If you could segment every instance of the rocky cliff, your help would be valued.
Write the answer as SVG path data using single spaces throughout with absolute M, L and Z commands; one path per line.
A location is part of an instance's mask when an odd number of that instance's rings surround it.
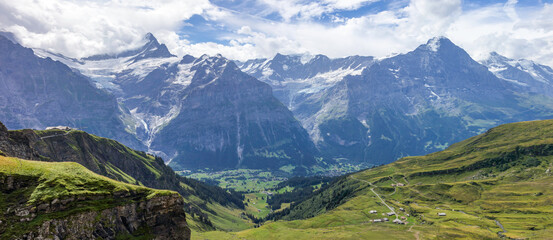
M 164 190 L 156 190 L 118 182 L 93 173 L 80 165 L 68 162 L 64 163 L 37 162 L 1 156 L 0 161 L 0 239 L 107 239 L 128 238 L 151 239 L 190 239 L 190 231 L 186 222 L 182 198 L 178 193 Z

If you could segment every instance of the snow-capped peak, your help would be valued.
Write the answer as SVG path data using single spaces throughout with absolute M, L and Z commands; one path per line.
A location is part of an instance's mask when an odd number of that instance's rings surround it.
M 426 45 L 428 50 L 435 52 L 436 52 L 441 48 L 443 43 L 448 42 L 450 42 L 450 40 L 443 36 L 437 36 L 439 37 L 435 37 L 428 40 Z

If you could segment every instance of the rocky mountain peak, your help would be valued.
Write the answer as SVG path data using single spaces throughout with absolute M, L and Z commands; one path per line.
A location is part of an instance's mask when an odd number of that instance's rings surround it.
M 440 37 L 435 37 L 428 40 L 426 44 L 427 49 L 435 52 L 439 50 L 441 47 L 443 42 L 447 44 L 448 42 L 450 43 L 452 42 L 448 39 L 442 36 L 438 36 Z
M 169 52 L 165 44 L 160 44 L 152 33 L 147 33 L 143 38 L 145 44 L 138 48 L 129 50 L 114 54 L 106 54 L 94 55 L 89 57 L 83 58 L 83 60 L 96 61 L 109 59 L 124 58 L 131 57 L 126 61 L 135 62 L 147 58 L 164 58 L 177 57 Z
M 490 64 L 494 63 L 499 64 L 505 64 L 510 61 L 512 61 L 512 59 L 510 59 L 494 51 L 492 52 L 490 52 L 489 55 L 487 59 L 482 62 L 485 62 Z
M 468 54 L 461 48 L 453 43 L 452 41 L 445 37 L 441 36 L 437 37 L 435 37 L 428 40 L 426 44 L 423 44 L 418 47 L 414 52 L 418 52 L 433 53 L 440 55 L 454 53 L 463 53 L 467 55 L 468 57 Z
M 192 69 L 202 69 L 207 73 L 205 74 L 212 72 L 217 75 L 218 75 L 222 74 L 229 66 L 232 70 L 233 69 L 239 70 L 235 63 L 231 61 L 224 57 L 220 54 L 214 55 L 216 56 L 211 56 L 204 54 L 199 58 L 195 60 L 193 64 L 196 66 Z
M 327 63 L 331 61 L 331 59 L 325 55 L 319 54 L 315 56 L 307 63 L 311 64 L 326 63 Z
M 275 63 L 285 63 L 296 62 L 300 63 L 301 61 L 301 56 L 299 55 L 284 55 L 280 53 L 277 53 L 273 59 L 272 62 Z
M 149 32 L 144 36 L 144 39 L 148 40 L 148 42 L 156 42 L 154 43 L 159 44 L 157 40 L 153 34 Z
M 193 62 L 197 59 L 193 56 L 188 54 L 184 56 L 183 57 L 179 63 L 180 64 L 188 64 Z

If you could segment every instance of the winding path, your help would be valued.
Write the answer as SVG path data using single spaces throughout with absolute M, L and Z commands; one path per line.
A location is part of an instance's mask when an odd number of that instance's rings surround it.
M 61 136 L 66 136 L 72 132 L 76 130 L 70 130 L 68 131 L 63 134 L 56 134 L 43 137 L 40 137 L 40 141 L 41 140 L 54 137 Z
M 349 177 L 355 180 L 367 183 L 371 186 L 370 190 L 375 194 L 386 207 L 390 209 L 391 212 L 393 212 L 397 220 L 399 218 L 393 207 L 389 206 L 381 197 L 374 189 L 376 188 L 371 182 L 364 180 L 355 178 L 353 175 Z
M 370 190 L 377 196 L 384 205 L 390 209 L 390 211 L 394 213 L 396 217 L 396 219 L 398 219 L 398 215 L 392 207 L 388 205 L 374 189 L 377 187 L 370 182 L 365 180 L 359 179 L 351 175 L 350 178 L 355 180 L 367 183 L 371 186 Z M 421 239 L 420 235 L 420 231 L 416 230 L 413 230 L 414 224 L 408 229 L 408 232 L 413 232 L 414 236 L 416 240 L 420 240 Z M 409 182 L 404 178 L 408 185 Z M 396 189 L 397 191 L 397 186 Z

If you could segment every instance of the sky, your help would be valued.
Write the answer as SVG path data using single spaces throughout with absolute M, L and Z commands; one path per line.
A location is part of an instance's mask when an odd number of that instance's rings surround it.
M 323 54 L 333 58 L 355 55 L 373 56 L 380 58 L 412 50 L 432 37 L 445 36 L 464 49 L 476 60 L 484 59 L 491 50 L 514 59 L 525 58 L 553 67 L 553 0 L 328 0 L 313 1 L 303 0 L 90 0 L 0 0 L 0 31 L 13 33 L 21 44 L 27 47 L 44 49 L 71 57 L 79 58 L 102 53 L 115 53 L 140 46 L 146 33 L 150 32 L 173 53 L 182 56 L 186 54 L 197 56 L 204 54 L 214 55 L 219 53 L 230 59 L 243 60 L 254 58 L 272 58 L 276 53 L 289 54 Z

